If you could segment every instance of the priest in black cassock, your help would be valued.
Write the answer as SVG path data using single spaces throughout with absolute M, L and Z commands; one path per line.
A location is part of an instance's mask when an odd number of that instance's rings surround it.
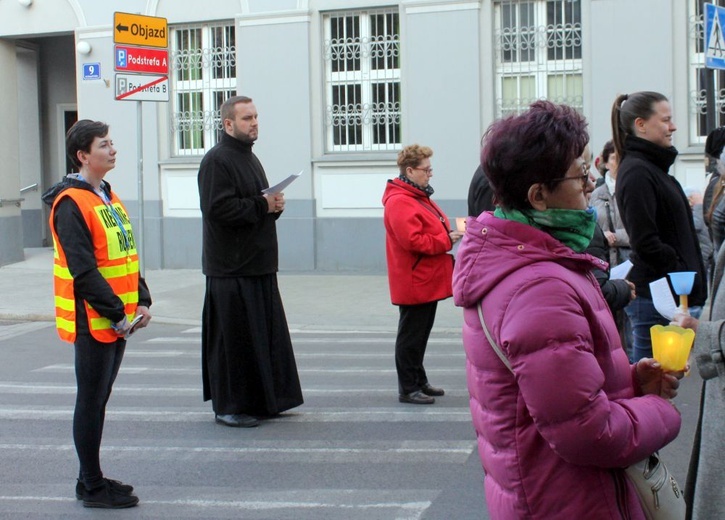
M 222 104 L 221 113 L 224 129 L 219 142 L 205 156 L 200 164 L 198 183 L 203 221 L 203 243 L 202 266 L 207 281 L 202 320 L 202 364 L 204 401 L 211 400 L 217 423 L 234 427 L 257 427 L 260 418 L 270 417 L 302 404 L 303 399 L 288 327 L 277 283 L 278 253 L 276 222 L 284 208 L 285 201 L 282 193 L 263 194 L 262 190 L 269 187 L 265 172 L 251 148 L 258 137 L 258 114 L 251 98 L 236 95 Z

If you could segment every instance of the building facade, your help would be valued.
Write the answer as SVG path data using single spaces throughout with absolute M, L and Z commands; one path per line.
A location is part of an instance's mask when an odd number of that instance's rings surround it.
M 78 117 L 107 121 L 118 152 L 116 167 L 106 178 L 129 207 L 142 246 L 143 264 L 149 268 L 198 268 L 201 262 L 201 225 L 196 178 L 200 158 L 216 141 L 221 125 L 218 108 L 230 94 L 252 96 L 260 114 L 260 138 L 254 146 L 272 184 L 301 170 L 301 177 L 285 190 L 288 205 L 278 224 L 281 270 L 382 272 L 385 268 L 381 197 L 387 180 L 397 175 L 396 154 L 401 147 L 415 142 L 433 147 L 435 199 L 451 218 L 465 215 L 468 184 L 477 165 L 481 137 L 493 119 L 523 110 L 532 100 L 543 98 L 574 105 L 589 119 L 593 150 L 598 151 L 610 136 L 610 108 L 617 94 L 654 89 L 670 97 L 677 126 L 675 145 L 681 153 L 672 171 L 684 186 L 704 187 L 703 148 L 706 130 L 702 1 L 694 0 L 267 0 L 218 0 L 202 4 L 188 0 L 129 0 L 121 3 L 86 0 L 2 0 L 0 8 L 0 113 L 6 123 L 0 129 L 0 265 L 22 260 L 24 247 L 49 246 L 48 213 L 39 195 L 69 171 L 64 149 L 64 132 Z M 168 25 L 169 61 L 168 102 L 117 101 L 114 11 L 166 18 Z M 722 96 L 717 98 L 718 125 L 724 124 Z M 725 78 L 717 72 L 714 81 L 717 93 Z

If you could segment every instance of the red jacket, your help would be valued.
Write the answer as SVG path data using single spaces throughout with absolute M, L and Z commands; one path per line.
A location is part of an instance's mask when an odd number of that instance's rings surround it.
M 416 305 L 444 299 L 452 296 L 453 256 L 446 253 L 453 247 L 449 234 L 450 227 L 448 219 L 441 209 L 422 191 L 398 179 L 388 181 L 383 197 L 384 213 L 384 223 L 386 230 L 386 252 L 389 283 L 392 303 L 396 305 Z

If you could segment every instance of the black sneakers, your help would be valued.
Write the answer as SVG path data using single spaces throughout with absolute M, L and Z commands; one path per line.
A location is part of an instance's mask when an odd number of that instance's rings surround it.
M 83 506 L 90 508 L 103 508 L 116 509 L 132 507 L 138 504 L 139 498 L 132 494 L 133 487 L 115 480 L 105 479 L 104 477 L 103 485 L 92 490 L 86 490 L 85 486 L 78 480 L 76 487 L 76 498 L 83 501 Z

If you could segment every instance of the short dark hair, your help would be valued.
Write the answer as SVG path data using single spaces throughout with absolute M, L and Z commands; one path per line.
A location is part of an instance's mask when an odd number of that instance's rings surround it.
M 240 103 L 250 103 L 254 101 L 250 98 L 245 96 L 232 96 L 225 101 L 222 105 L 220 109 L 222 124 L 224 120 L 229 119 L 234 119 L 235 110 L 235 106 Z
M 78 151 L 90 152 L 91 145 L 96 137 L 103 137 L 107 135 L 109 130 L 109 125 L 103 122 L 84 119 L 76 122 L 66 133 L 66 150 L 68 157 L 76 168 L 80 170 L 81 164 L 77 156 Z
M 660 93 L 651 91 L 643 91 L 630 94 L 618 95 L 613 104 L 611 116 L 613 143 L 620 163 L 624 157 L 625 153 L 624 141 L 627 135 L 634 135 L 634 123 L 636 119 L 641 118 L 645 120 L 649 119 L 655 112 L 654 105 L 661 101 L 668 101 L 667 97 Z
M 493 188 L 498 204 L 509 209 L 531 209 L 527 194 L 531 184 L 544 183 L 553 188 L 556 184 L 548 182 L 564 176 L 574 160 L 581 156 L 589 140 L 586 119 L 572 107 L 541 100 L 533 103 L 524 113 L 495 121 L 487 130 L 482 141 L 481 164 Z
M 607 172 L 606 164 L 608 161 L 610 156 L 615 150 L 614 145 L 612 140 L 608 140 L 604 145 L 602 151 L 600 155 L 601 161 L 599 164 L 599 172 L 603 175 Z

